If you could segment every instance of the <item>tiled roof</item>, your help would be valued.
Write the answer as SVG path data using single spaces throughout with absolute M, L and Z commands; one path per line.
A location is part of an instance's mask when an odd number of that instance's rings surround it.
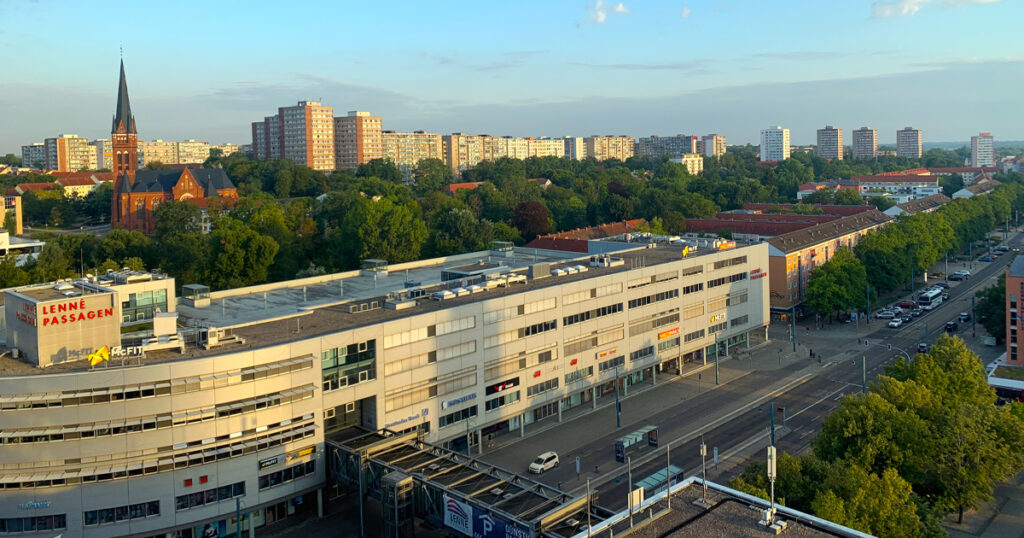
M 896 206 L 911 214 L 930 210 L 941 206 L 950 201 L 948 197 L 943 194 L 936 194 L 916 199 L 898 205 Z
M 525 247 L 530 248 L 586 253 L 588 252 L 588 241 L 579 239 L 564 239 L 548 237 L 538 237 L 525 245 Z
M 548 238 L 563 239 L 576 239 L 585 240 L 600 239 L 619 235 L 633 231 L 639 225 L 646 224 L 645 219 L 634 219 L 626 221 L 612 223 L 596 226 L 550 234 L 542 237 Z
M 454 183 L 447 186 L 448 189 L 451 194 L 455 194 L 458 190 L 462 189 L 469 190 L 474 190 L 485 182 L 465 182 L 463 183 Z
M 138 170 L 136 174 L 134 183 L 131 188 L 131 192 L 141 193 L 146 192 L 170 192 L 180 179 L 184 171 L 170 170 Z M 217 191 L 223 189 L 234 189 L 235 187 L 222 168 L 200 169 L 189 169 L 189 172 L 204 191 L 205 196 L 217 196 Z
M 847 216 L 872 210 L 873 206 L 857 205 L 835 205 L 813 204 L 813 208 L 822 210 L 822 214 L 829 215 Z M 775 210 L 792 210 L 795 204 L 748 203 L 744 205 L 744 209 L 757 210 L 764 212 Z
M 758 221 L 715 219 L 686 219 L 685 223 L 687 232 L 707 232 L 714 233 L 727 231 L 736 234 L 758 235 L 764 237 L 771 237 L 811 227 L 817 224 L 812 221 L 798 221 L 772 220 Z
M 75 177 L 73 178 L 58 178 L 56 182 L 60 184 L 62 187 L 83 186 L 93 186 L 98 183 L 90 177 Z
M 777 236 L 769 240 L 769 244 L 786 253 L 796 252 L 818 244 L 836 239 L 849 234 L 873 228 L 891 221 L 891 218 L 872 207 L 869 211 L 788 233 Z
M 886 172 L 877 174 L 875 175 L 880 176 L 888 176 L 911 175 L 926 175 L 930 173 L 930 169 L 926 168 L 915 168 L 899 171 Z
M 22 192 L 31 191 L 37 191 L 52 190 L 57 188 L 56 184 L 51 182 L 38 182 L 36 183 L 25 183 L 17 184 L 16 189 Z
M 974 173 L 983 172 L 996 173 L 1000 170 L 996 167 L 948 167 L 944 168 L 929 168 L 926 170 L 936 174 L 953 174 Z
M 904 175 L 891 175 L 859 176 L 852 176 L 851 180 L 860 183 L 920 183 L 924 182 L 933 183 L 938 183 L 938 177 L 931 175 L 902 174 Z

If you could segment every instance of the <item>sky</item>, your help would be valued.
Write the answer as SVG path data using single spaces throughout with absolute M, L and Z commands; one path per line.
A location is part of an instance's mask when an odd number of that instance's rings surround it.
M 969 141 L 970 135 L 989 130 L 999 140 L 1024 140 L 1020 93 L 1024 85 L 1024 51 L 1020 37 L 1024 0 L 770 0 L 603 1 L 550 0 L 414 2 L 410 1 L 194 2 L 88 2 L 49 0 L 0 0 L 0 153 L 20 153 L 20 146 L 69 132 L 91 138 L 107 138 L 114 108 L 121 46 L 140 139 L 195 140 L 242 144 L 251 142 L 251 123 L 302 100 L 320 100 L 340 115 L 355 109 L 382 116 L 385 130 L 527 136 L 725 134 L 730 144 L 757 143 L 761 129 L 779 124 L 790 129 L 793 144 L 813 144 L 816 129 L 831 124 L 849 131 L 866 125 L 879 130 L 879 143 L 894 143 L 896 130 L 908 126 L 922 129 L 925 142 Z

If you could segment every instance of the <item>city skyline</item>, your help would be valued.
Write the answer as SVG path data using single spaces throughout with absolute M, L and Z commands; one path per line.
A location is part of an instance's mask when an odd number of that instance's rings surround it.
M 113 99 L 108 86 L 122 42 L 138 116 L 147 118 L 139 139 L 192 139 L 241 144 L 250 139 L 250 122 L 283 103 L 316 98 L 338 110 L 372 110 L 389 130 L 527 136 L 625 134 L 633 137 L 720 132 L 733 144 L 756 143 L 762 126 L 782 124 L 791 130 L 794 145 L 813 144 L 816 130 L 829 123 L 850 132 L 865 124 L 879 131 L 879 145 L 895 144 L 895 131 L 909 124 L 921 129 L 926 142 L 964 142 L 979 132 L 992 132 L 997 140 L 1024 140 L 1024 133 L 1001 105 L 1013 100 L 1014 81 L 1024 81 L 1024 62 L 1011 53 L 1012 23 L 1023 11 L 1009 2 L 903 2 L 859 2 L 825 7 L 803 2 L 803 8 L 776 12 L 769 6 L 745 2 L 638 3 L 576 2 L 554 6 L 526 3 L 513 8 L 463 4 L 459 16 L 440 19 L 423 5 L 376 11 L 371 5 L 340 8 L 315 3 L 308 6 L 320 19 L 375 20 L 379 25 L 351 25 L 343 35 L 326 38 L 314 32 L 281 43 L 254 44 L 250 37 L 274 30 L 273 11 L 259 5 L 243 14 L 225 6 L 204 6 L 205 17 L 196 21 L 187 6 L 162 18 L 161 25 L 183 28 L 184 39 L 172 49 L 148 46 L 152 9 L 142 5 L 124 6 L 126 19 L 142 21 L 109 38 L 96 38 L 94 29 L 108 23 L 109 16 L 74 5 L 0 3 L 0 11 L 23 23 L 0 31 L 0 47 L 9 53 L 12 78 L 0 83 L 0 110 L 8 127 L 0 130 L 0 153 L 20 153 L 20 146 L 61 133 L 77 133 L 91 139 L 103 137 Z M 848 20 L 837 32 L 810 30 L 835 17 Z M 991 30 L 979 35 L 955 30 L 983 24 Z M 995 72 L 1008 83 L 978 87 Z M 508 21 L 497 29 L 484 23 L 496 19 Z M 939 41 L 925 38 L 938 32 L 950 38 Z M 679 49 L 681 37 L 697 46 Z M 833 107 L 837 96 L 845 103 L 839 110 Z

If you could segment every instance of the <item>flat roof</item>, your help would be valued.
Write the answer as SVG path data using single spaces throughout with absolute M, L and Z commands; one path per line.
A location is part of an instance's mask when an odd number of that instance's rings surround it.
M 489 251 L 474 253 L 466 257 L 425 260 L 421 266 L 379 277 L 375 282 L 373 276 L 356 276 L 357 272 L 341 273 L 346 277 L 327 280 L 316 284 L 298 285 L 291 281 L 225 292 L 238 294 L 217 298 L 217 292 L 211 294 L 213 300 L 210 307 L 197 309 L 178 301 L 177 312 L 187 326 L 209 326 L 231 330 L 232 334 L 245 340 L 245 344 L 231 343 L 207 349 L 189 346 L 185 355 L 169 350 L 147 351 L 141 364 L 169 362 L 225 354 L 247 349 L 260 348 L 381 323 L 414 315 L 445 310 L 472 303 L 550 287 L 629 270 L 636 267 L 662 264 L 681 260 L 681 246 L 663 242 L 651 248 L 640 245 L 625 250 L 601 254 L 623 259 L 625 263 L 612 267 L 589 267 L 590 255 L 570 252 L 538 251 L 517 247 L 513 256 L 501 260 L 520 275 L 535 263 L 550 263 L 552 269 L 563 266 L 584 265 L 588 271 L 535 279 L 439 301 L 432 300 L 428 294 L 415 299 L 415 306 L 400 310 L 382 308 L 387 293 L 406 289 L 406 279 L 421 281 L 421 287 L 441 285 L 441 268 L 463 265 L 474 260 L 499 259 Z M 40 368 L 6 357 L 0 357 L 0 375 L 32 375 L 90 370 L 88 361 L 78 361 Z M 380 300 L 380 308 L 351 313 L 349 306 L 368 302 L 374 299 Z M 687 260 L 725 251 L 712 248 L 699 248 L 690 252 Z M 752 246 L 757 243 L 737 243 L 737 248 Z M 139 359 L 132 359 L 132 365 L 140 364 Z
M 1013 277 L 1024 277 L 1024 255 L 1016 255 L 1010 267 L 1009 271 L 1009 275 Z

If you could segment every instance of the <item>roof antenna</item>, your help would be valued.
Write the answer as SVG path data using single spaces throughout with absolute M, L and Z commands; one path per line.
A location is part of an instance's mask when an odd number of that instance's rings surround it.
M 120 48 L 120 55 L 122 61 L 123 59 L 123 43 L 121 43 Z

